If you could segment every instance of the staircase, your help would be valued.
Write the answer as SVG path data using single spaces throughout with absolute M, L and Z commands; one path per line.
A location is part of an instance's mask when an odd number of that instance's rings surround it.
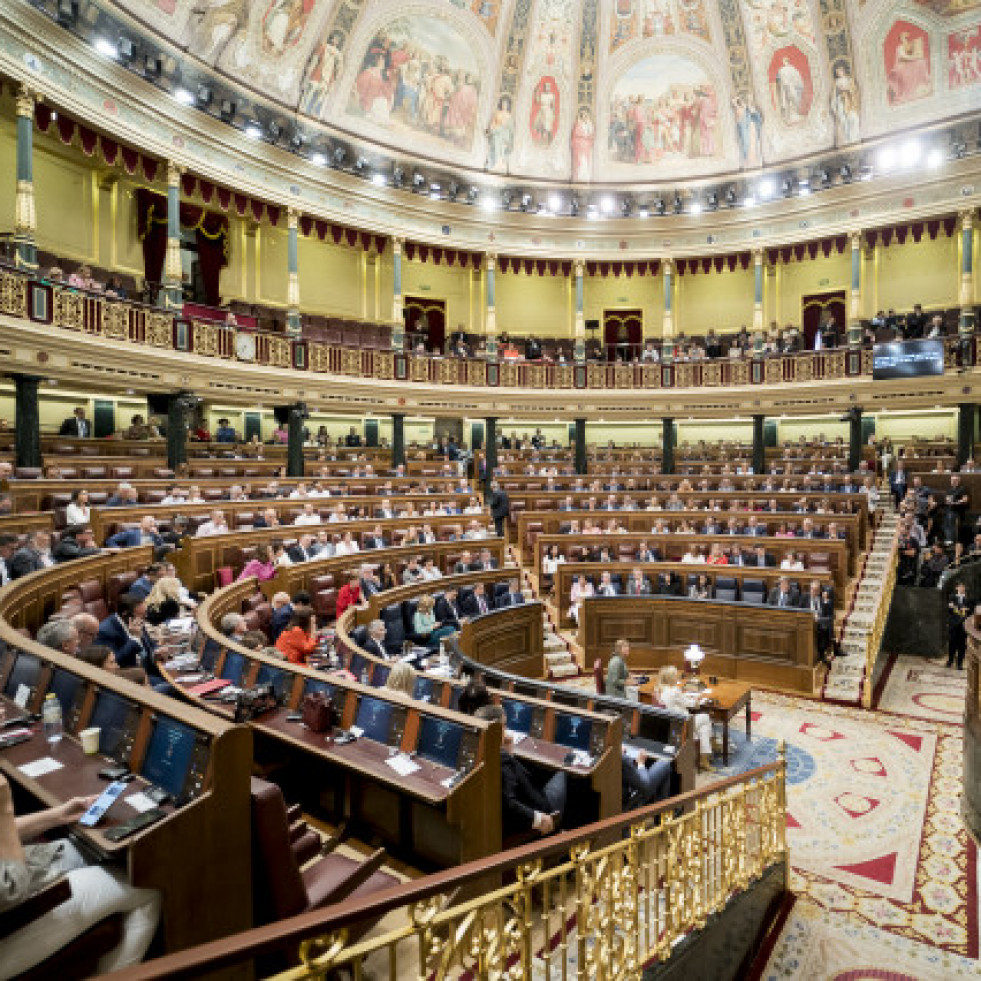
M 879 504 L 880 522 L 874 534 L 872 545 L 861 570 L 857 587 L 846 612 L 840 637 L 843 657 L 835 658 L 826 678 L 822 694 L 823 699 L 853 705 L 871 705 L 871 675 L 891 597 L 895 573 L 895 547 L 898 517 L 887 486 Z

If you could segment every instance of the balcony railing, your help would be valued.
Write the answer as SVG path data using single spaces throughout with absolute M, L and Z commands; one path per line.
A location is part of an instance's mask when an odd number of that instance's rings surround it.
M 107 297 L 33 279 L 11 269 L 0 270 L 0 314 L 98 337 L 238 363 L 236 341 L 240 331 L 255 338 L 255 364 L 312 373 L 433 385 L 511 388 L 529 390 L 593 389 L 611 391 L 706 388 L 757 385 L 783 385 L 872 375 L 872 350 L 843 348 L 826 351 L 732 359 L 672 363 L 551 364 L 428 356 L 394 351 L 348 347 L 277 334 L 241 330 L 212 320 L 186 319 L 156 307 Z M 945 367 L 956 370 L 961 358 L 959 337 L 946 337 L 945 342 Z M 977 363 L 981 349 L 980 335 L 973 335 L 971 364 Z

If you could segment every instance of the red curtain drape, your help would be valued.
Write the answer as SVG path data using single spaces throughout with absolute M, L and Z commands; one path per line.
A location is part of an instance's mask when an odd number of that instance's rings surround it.
M 138 229 L 143 246 L 145 279 L 149 282 L 158 284 L 162 281 L 167 239 L 166 208 L 166 199 L 162 196 L 145 189 L 139 189 L 137 193 Z M 159 220 L 162 212 L 163 222 Z

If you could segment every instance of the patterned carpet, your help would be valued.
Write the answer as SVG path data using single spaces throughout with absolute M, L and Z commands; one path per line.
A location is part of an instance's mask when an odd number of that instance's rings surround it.
M 963 716 L 966 685 L 965 672 L 946 668 L 946 658 L 932 659 L 906 655 L 893 655 L 886 669 L 885 684 L 876 707 L 881 710 L 952 723 L 960 722 Z

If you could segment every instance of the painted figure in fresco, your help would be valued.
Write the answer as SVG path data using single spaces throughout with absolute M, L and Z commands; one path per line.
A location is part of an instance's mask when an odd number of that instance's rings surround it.
M 834 86 L 831 98 L 831 113 L 835 123 L 835 135 L 836 145 L 842 146 L 856 142 L 860 139 L 860 107 L 858 90 L 846 64 L 840 61 L 835 64 L 834 73 Z
M 949 85 L 953 89 L 981 82 L 981 26 L 970 31 L 966 30 L 948 36 L 948 69 Z
M 262 48 L 266 55 L 278 56 L 299 40 L 313 5 L 313 0 L 274 0 L 263 19 L 262 40 Z
M 585 182 L 591 180 L 592 168 L 592 154 L 595 137 L 595 128 L 589 109 L 584 107 L 579 110 L 571 136 L 572 164 L 572 180 Z
M 540 82 L 533 99 L 531 126 L 533 140 L 537 146 L 549 146 L 554 138 L 557 121 L 558 101 L 558 93 L 554 81 L 550 78 L 545 78 Z
M 736 96 L 732 102 L 735 120 L 741 167 L 746 168 L 762 166 L 762 115 L 749 96 Z
M 901 31 L 894 53 L 892 65 L 887 74 L 888 96 L 891 105 L 911 101 L 930 94 L 932 88 L 928 54 L 923 36 L 912 37 L 908 31 Z
M 318 118 L 324 117 L 328 97 L 335 81 L 343 71 L 342 36 L 334 31 L 327 40 L 319 45 L 312 54 L 307 67 L 305 80 L 301 95 L 299 107 L 300 111 Z
M 488 148 L 486 165 L 488 170 L 496 170 L 506 166 L 513 148 L 514 131 L 510 97 L 502 96 L 490 121 L 487 131 Z
M 244 0 L 205 0 L 192 8 L 192 15 L 199 19 L 193 34 L 189 48 L 191 53 L 210 63 L 214 63 L 232 39 L 245 25 L 250 5 Z
M 805 93 L 805 85 L 803 77 L 797 67 L 792 64 L 788 56 L 783 56 L 781 65 L 776 72 L 772 86 L 774 106 L 780 113 L 781 118 L 785 125 L 794 125 L 802 121 L 803 115 L 803 104 Z

